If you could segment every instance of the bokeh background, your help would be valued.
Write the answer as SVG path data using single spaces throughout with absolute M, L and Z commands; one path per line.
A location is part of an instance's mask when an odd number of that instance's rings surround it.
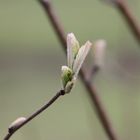
M 60 72 L 61 74 L 61 66 L 66 64 L 66 58 L 61 47 L 61 45 L 54 32 L 42 8 L 36 0 L 14 0 L 10 1 L 0 0 L 0 139 L 2 139 L 7 132 L 7 128 L 12 121 L 21 116 L 27 116 L 33 112 L 53 96 L 61 87 Z M 57 15 L 66 32 L 74 32 L 81 44 L 82 44 L 87 40 L 94 41 L 98 39 L 105 39 L 108 45 L 106 51 L 106 55 L 103 68 L 96 76 L 93 80 L 96 88 L 115 130 L 121 139 L 126 140 L 140 140 L 140 86 L 140 50 L 139 45 L 131 33 L 124 20 L 116 8 L 99 0 L 85 0 L 87 1 L 73 0 L 69 1 L 65 0 L 53 0 L 52 3 Z M 84 87 L 82 83 L 78 79 L 76 86 L 70 94 L 60 99 L 51 107 L 15 134 L 11 139 L 20 140 L 27 140 L 31 139 L 38 140 L 58 140 L 56 139 L 67 140 L 108 140 L 94 110 Z M 140 0 L 127 0 L 128 4 L 136 17 L 138 22 L 140 23 Z

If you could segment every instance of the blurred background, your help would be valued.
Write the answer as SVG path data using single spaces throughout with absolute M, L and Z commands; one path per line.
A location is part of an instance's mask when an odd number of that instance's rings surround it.
M 0 138 L 2 139 L 7 132 L 7 128 L 12 121 L 21 116 L 27 116 L 33 112 L 53 96 L 61 87 L 60 72 L 61 74 L 61 66 L 66 64 L 66 58 L 61 47 L 61 45 L 54 32 L 40 4 L 35 0 L 14 0 L 10 1 L 0 0 Z M 99 0 L 85 0 L 87 1 L 73 0 L 69 1 L 63 0 L 53 0 L 52 3 L 55 10 L 66 32 L 74 32 L 81 45 L 87 40 L 94 41 L 98 39 L 105 39 L 108 45 L 106 51 L 104 66 L 94 79 L 94 83 L 101 99 L 115 130 L 121 139 L 126 140 L 140 140 L 140 86 L 140 50 L 139 45 L 131 33 L 124 20 L 116 8 Z M 47 110 L 15 134 L 12 139 L 19 140 L 27 140 L 31 139 L 38 140 L 58 140 L 56 139 L 67 140 L 106 140 L 108 139 L 98 119 L 87 94 L 85 88 L 79 79 L 75 87 L 70 94 L 61 98 Z M 127 0 L 128 4 L 140 24 L 140 0 Z

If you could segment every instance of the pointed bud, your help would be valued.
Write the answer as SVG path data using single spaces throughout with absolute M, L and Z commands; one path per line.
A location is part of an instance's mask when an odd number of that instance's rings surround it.
M 26 122 L 26 118 L 24 117 L 19 117 L 21 118 L 17 118 L 14 122 L 13 121 L 9 127 L 9 132 L 11 132 L 18 128 L 25 120 Z
M 61 78 L 62 80 L 63 88 L 65 89 L 66 86 L 68 82 L 72 80 L 73 73 L 71 69 L 70 68 L 66 66 L 62 66 L 61 70 L 62 70 Z
M 68 68 L 69 66 L 72 70 L 74 60 L 78 52 L 79 48 L 79 43 L 76 38 L 74 34 L 73 33 L 69 33 L 67 36 L 67 54 Z
M 94 56 L 94 60 L 95 66 L 100 67 L 102 67 L 104 62 L 104 57 L 106 45 L 106 41 L 104 40 L 99 40 L 95 42 L 94 45 L 93 50 Z
M 92 45 L 93 44 L 89 41 L 88 41 L 84 44 L 86 45 L 84 45 L 79 49 L 78 53 L 74 62 L 73 68 L 74 76 L 77 77 L 77 76 L 84 61 Z

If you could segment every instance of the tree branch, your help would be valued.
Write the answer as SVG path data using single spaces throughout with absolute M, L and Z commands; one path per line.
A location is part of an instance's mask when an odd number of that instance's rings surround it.
M 101 123 L 107 135 L 110 140 L 117 140 L 117 136 L 116 136 L 115 132 L 114 132 L 110 122 L 103 107 L 96 91 L 92 84 L 90 83 L 86 76 L 86 74 L 84 68 L 82 68 L 80 72 L 81 79 L 83 83 L 85 86 L 86 90 L 87 90 L 92 102 L 95 107 L 96 111 L 100 121 L 101 121 Z M 44 9 L 56 34 L 59 39 L 60 43 L 61 43 L 63 48 L 65 51 L 66 53 L 66 43 L 65 34 L 62 27 L 61 27 L 59 22 L 54 12 L 54 9 L 53 9 L 49 0 L 39 0 L 40 3 Z
M 34 113 L 31 115 L 24 121 L 14 129 L 15 128 L 11 129 L 9 127 L 9 131 L 3 140 L 9 140 L 14 133 L 26 124 L 37 116 L 45 110 L 51 105 L 61 96 L 65 94 L 65 91 L 63 90 L 59 90 L 61 91 L 57 92 L 55 96 L 48 102 L 39 109 Z

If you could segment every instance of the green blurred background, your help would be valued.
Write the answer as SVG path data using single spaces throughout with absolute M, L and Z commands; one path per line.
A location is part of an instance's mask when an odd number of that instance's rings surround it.
M 60 75 L 61 71 L 61 66 L 66 64 L 66 59 L 61 47 L 61 45 L 48 21 L 42 8 L 36 0 L 0 0 L 0 139 L 2 139 L 7 132 L 7 128 L 12 121 L 21 116 L 27 116 L 33 112 L 53 96 L 61 87 Z M 99 95 L 117 134 L 124 140 L 140 140 L 140 86 L 140 54 L 139 45 L 133 36 L 119 12 L 113 7 L 99 0 L 76 1 L 74 0 L 69 1 L 65 0 L 53 0 L 52 3 L 58 16 L 60 21 L 64 27 L 66 33 L 73 32 L 82 45 L 87 40 L 94 41 L 98 39 L 105 39 L 108 44 L 106 52 L 105 63 L 103 68 L 96 76 L 94 80 Z M 15 134 L 11 139 L 20 140 L 27 140 L 31 139 L 38 140 L 56 140 L 61 139 L 72 140 L 107 140 L 107 138 L 102 127 L 90 102 L 90 100 L 82 83 L 78 79 L 76 86 L 70 94 L 58 100 L 54 105 L 31 122 Z M 131 9 L 139 22 L 140 22 L 140 0 L 129 0 L 128 3 Z

